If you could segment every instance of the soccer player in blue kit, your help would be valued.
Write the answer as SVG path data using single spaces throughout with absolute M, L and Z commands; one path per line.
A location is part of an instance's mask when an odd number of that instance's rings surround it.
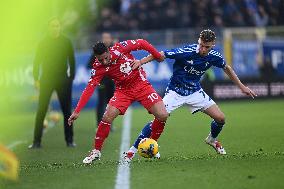
M 216 104 L 203 90 L 200 84 L 200 80 L 202 76 L 212 65 L 223 69 L 230 79 L 238 86 L 242 93 L 252 97 L 253 99 L 256 95 L 255 92 L 243 84 L 230 66 L 226 64 L 221 54 L 215 50 L 212 49 L 215 44 L 216 37 L 214 32 L 208 29 L 201 32 L 198 40 L 198 44 L 193 44 L 187 45 L 181 48 L 177 48 L 160 52 L 164 60 L 166 58 L 174 59 L 175 61 L 173 65 L 173 74 L 167 87 L 163 101 L 169 114 L 174 110 L 184 105 L 188 105 L 192 114 L 201 111 L 209 116 L 213 119 L 211 123 L 211 130 L 208 136 L 205 140 L 206 143 L 214 148 L 218 154 L 225 155 L 226 152 L 217 138 L 225 123 L 225 115 Z M 140 134 L 131 148 L 125 153 L 124 160 L 130 162 L 136 154 L 139 142 L 144 138 L 152 138 L 156 140 L 159 138 L 164 128 L 160 128 L 160 132 L 155 134 L 156 135 L 151 134 L 152 126 L 151 122 L 146 124 Z M 134 62 L 132 65 L 132 69 L 136 69 L 143 64 L 147 63 L 155 59 L 150 55 L 138 61 Z M 160 158 L 159 152 L 155 157 Z

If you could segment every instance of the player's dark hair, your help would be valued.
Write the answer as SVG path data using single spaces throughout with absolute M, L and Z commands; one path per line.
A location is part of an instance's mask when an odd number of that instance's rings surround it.
M 93 51 L 95 55 L 101 55 L 106 52 L 108 52 L 108 49 L 106 45 L 102 42 L 97 42 L 93 47 Z
M 206 30 L 201 31 L 200 35 L 200 39 L 204 42 L 211 42 L 215 41 L 216 37 L 215 33 L 211 30 L 210 29 L 206 29 Z

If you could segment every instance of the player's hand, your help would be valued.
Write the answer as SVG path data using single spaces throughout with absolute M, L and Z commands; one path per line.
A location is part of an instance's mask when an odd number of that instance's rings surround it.
M 36 81 L 35 79 L 34 84 L 35 89 L 39 90 L 40 86 L 40 83 L 37 79 Z
M 160 59 L 157 59 L 158 62 L 160 62 L 164 61 L 166 57 L 165 56 L 164 52 L 162 51 L 160 53 L 161 55 Z
M 244 86 L 241 88 L 242 93 L 246 94 L 247 95 L 252 97 L 253 98 L 257 96 L 257 94 L 248 87 Z
M 141 65 L 141 61 L 139 60 L 134 60 L 134 61 L 130 63 L 130 65 L 132 69 L 133 70 L 134 70 L 140 67 Z
M 71 126 L 75 120 L 79 117 L 79 113 L 73 112 L 71 116 L 69 117 L 68 121 L 68 125 Z

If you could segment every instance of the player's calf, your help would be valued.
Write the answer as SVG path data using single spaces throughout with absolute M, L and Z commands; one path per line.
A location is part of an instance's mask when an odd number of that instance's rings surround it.
M 98 126 L 98 127 L 94 141 L 94 149 L 101 150 L 101 149 L 106 138 L 108 137 L 110 130 L 111 123 L 106 123 L 108 122 L 101 121 Z
M 164 129 L 166 121 L 165 123 L 165 121 L 161 121 L 156 118 L 155 118 L 151 126 L 151 132 L 152 130 L 151 134 L 150 138 L 151 138 L 157 141 L 162 133 Z
M 219 121 L 213 120 L 211 123 L 211 135 L 213 138 L 217 138 L 220 133 L 222 130 L 225 123 L 225 120 L 221 120 Z

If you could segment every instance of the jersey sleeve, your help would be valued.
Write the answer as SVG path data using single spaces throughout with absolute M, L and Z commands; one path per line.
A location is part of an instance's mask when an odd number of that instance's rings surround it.
M 192 47 L 187 46 L 180 48 L 176 48 L 168 50 L 165 50 L 164 53 L 166 58 L 173 59 L 186 59 L 193 55 L 195 53 L 196 53 L 194 48 Z
M 156 48 L 155 48 L 147 41 L 143 39 L 139 39 L 135 40 L 129 40 L 118 43 L 120 44 L 120 51 L 123 53 L 130 53 L 132 51 L 143 50 L 147 51 L 154 56 L 155 59 L 161 59 L 161 55 Z
M 221 56 L 216 56 L 212 62 L 212 65 L 219 68 L 224 68 L 226 65 L 226 63 L 223 57 L 220 55 Z
M 104 69 L 97 69 L 97 70 L 93 68 L 91 72 L 91 76 L 89 81 L 80 98 L 75 109 L 75 112 L 78 113 L 80 112 L 87 103 L 91 97 L 96 87 L 100 82 L 105 74 Z

